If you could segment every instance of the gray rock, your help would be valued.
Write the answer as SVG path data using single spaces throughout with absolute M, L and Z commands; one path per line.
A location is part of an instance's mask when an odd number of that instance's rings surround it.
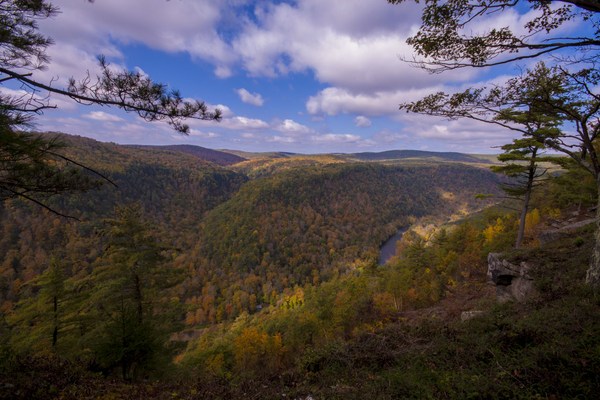
M 473 310 L 469 311 L 463 311 L 461 314 L 461 321 L 464 322 L 469 320 L 480 316 L 484 314 L 484 311 L 478 310 Z
M 533 279 L 529 274 L 530 267 L 527 263 L 522 262 L 518 265 L 513 264 L 502 258 L 500 254 L 491 252 L 488 256 L 488 278 L 490 282 L 496 286 L 496 294 L 498 302 L 516 301 L 521 302 L 528 298 L 534 291 Z

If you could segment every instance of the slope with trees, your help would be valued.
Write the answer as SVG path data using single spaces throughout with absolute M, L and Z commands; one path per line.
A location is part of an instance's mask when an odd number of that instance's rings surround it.
M 50 199 L 47 204 L 54 209 L 78 218 L 79 221 L 70 222 L 48 211 L 42 211 L 27 202 L 18 199 L 6 200 L 0 208 L 0 219 L 2 230 L 0 237 L 0 297 L 3 311 L 10 309 L 19 298 L 20 286 L 34 278 L 46 269 L 53 255 L 82 271 L 89 271 L 104 249 L 97 235 L 103 219 L 111 217 L 116 206 L 139 202 L 145 215 L 155 221 L 157 233 L 163 241 L 179 251 L 190 248 L 196 239 L 198 227 L 205 213 L 233 195 L 247 179 L 241 175 L 201 161 L 194 157 L 165 151 L 140 150 L 112 144 L 106 144 L 85 138 L 61 136 L 61 140 L 69 145 L 65 152 L 70 156 L 80 159 L 109 178 L 117 186 L 107 185 L 85 194 Z M 69 276 L 76 273 L 72 270 Z
M 475 194 L 497 192 L 496 179 L 493 174 L 483 169 L 457 165 L 394 167 L 364 164 L 331 164 L 326 166 L 297 168 L 250 181 L 229 200 L 211 211 L 203 222 L 198 244 L 187 260 L 196 276 L 185 290 L 193 308 L 188 315 L 188 324 L 218 322 L 245 312 L 254 312 L 263 305 L 274 304 L 281 293 L 306 284 L 318 284 L 350 271 L 376 265 L 379 245 L 399 228 L 425 216 L 442 220 L 452 215 L 482 207 L 487 203 L 475 199 Z
M 494 27 L 481 31 L 470 29 L 475 23 L 483 21 L 500 11 L 517 10 L 525 5 L 521 2 L 489 1 L 476 1 L 469 4 L 456 0 L 426 2 L 422 15 L 422 24 L 418 32 L 407 41 L 422 59 L 415 61 L 416 65 L 434 72 L 466 67 L 488 67 L 551 55 L 554 66 L 548 67 L 542 62 L 518 76 L 497 87 L 472 89 L 452 95 L 440 92 L 413 103 L 402 104 L 401 108 L 414 112 L 456 118 L 465 117 L 485 122 L 498 124 L 539 141 L 541 145 L 565 154 L 594 176 L 600 188 L 599 164 L 597 151 L 599 96 L 597 89 L 600 77 L 595 66 L 598 60 L 600 21 L 600 5 L 594 1 L 565 1 L 560 5 L 544 1 L 528 2 L 527 7 L 532 11 L 522 18 L 520 27 Z M 515 127 L 514 122 L 496 118 L 512 111 L 531 112 L 559 121 L 556 131 L 547 136 Z M 600 283 L 600 207 L 598 207 L 598 224 L 596 245 L 586 279 L 589 284 L 597 287 Z M 568 23 L 578 23 L 582 28 L 580 32 L 565 36 L 561 29 Z M 405 0 L 387 0 L 391 4 L 403 3 Z

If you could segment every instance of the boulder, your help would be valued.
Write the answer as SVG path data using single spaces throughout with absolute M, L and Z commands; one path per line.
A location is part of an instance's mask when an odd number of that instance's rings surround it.
M 521 302 L 528 298 L 534 291 L 533 279 L 529 274 L 530 267 L 525 261 L 517 265 L 513 264 L 502 258 L 500 254 L 491 252 L 488 256 L 488 278 L 490 282 L 496 286 L 497 301 L 501 302 L 514 301 Z

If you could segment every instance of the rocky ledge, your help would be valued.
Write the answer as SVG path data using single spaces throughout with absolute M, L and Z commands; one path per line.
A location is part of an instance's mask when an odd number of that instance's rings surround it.
M 488 256 L 488 278 L 490 282 L 496 286 L 496 293 L 498 302 L 516 301 L 521 302 L 530 296 L 534 290 L 533 279 L 529 274 L 530 267 L 526 262 L 522 262 L 517 265 L 510 263 L 505 259 L 501 258 L 501 254 L 497 253 L 490 253 Z

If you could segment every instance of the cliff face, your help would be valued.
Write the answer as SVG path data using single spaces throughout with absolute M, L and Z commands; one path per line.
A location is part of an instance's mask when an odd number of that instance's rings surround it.
M 530 267 L 526 262 L 522 262 L 517 265 L 511 263 L 501 257 L 501 254 L 491 252 L 488 256 L 488 278 L 491 283 L 496 286 L 496 293 L 498 302 L 516 301 L 521 302 L 530 296 L 534 290 L 533 279 L 529 273 Z

